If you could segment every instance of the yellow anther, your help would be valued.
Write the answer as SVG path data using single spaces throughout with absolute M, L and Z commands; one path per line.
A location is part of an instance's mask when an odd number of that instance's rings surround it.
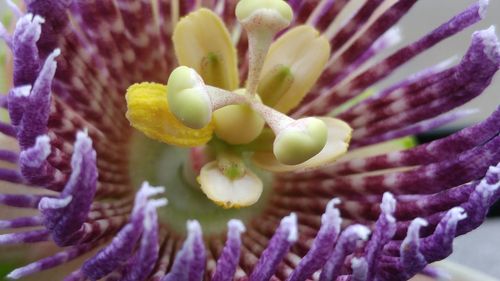
M 212 138 L 213 130 L 213 126 L 211 123 L 205 127 L 199 130 L 191 129 L 183 124 L 170 112 L 167 97 L 167 86 L 155 83 L 142 83 L 135 84 L 128 88 L 126 98 L 128 110 L 126 116 L 132 126 L 142 132 L 150 138 L 173 145 L 189 147 L 202 145 L 208 142 Z
M 180 66 L 173 71 L 170 76 L 168 82 L 168 101 L 170 110 L 185 126 L 195 129 L 200 129 L 206 126 L 211 121 L 212 113 L 212 104 L 209 95 L 201 77 L 192 69 L 184 66 Z
M 229 105 L 219 109 L 214 112 L 214 118 L 215 132 L 218 137 L 230 144 L 248 144 L 259 136 L 265 124 L 264 119 L 247 104 L 240 104 L 238 105 Z M 234 94 L 244 95 L 245 90 L 238 90 Z

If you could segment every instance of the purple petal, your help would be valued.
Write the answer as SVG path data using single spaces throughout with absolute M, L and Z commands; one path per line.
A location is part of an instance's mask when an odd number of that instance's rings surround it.
M 237 269 L 240 257 L 241 247 L 241 233 L 245 231 L 245 228 L 242 222 L 238 220 L 230 220 L 228 223 L 228 232 L 227 237 L 226 244 L 222 252 L 217 261 L 215 272 L 211 280 L 214 281 L 231 281 Z
M 37 216 L 33 216 L 31 217 L 21 217 L 9 220 L 0 220 L 0 230 L 6 229 L 17 228 L 36 226 L 40 226 L 42 225 L 42 221 L 41 217 Z
M 400 252 L 401 259 L 399 271 L 400 271 L 403 279 L 409 279 L 414 275 L 422 270 L 428 263 L 425 257 L 421 252 L 420 245 L 420 234 L 419 234 L 421 226 L 427 226 L 427 222 L 421 218 L 417 218 L 413 220 L 408 230 L 407 236 L 404 240 L 401 245 Z
M 71 197 L 70 202 L 64 206 L 54 208 L 46 204 L 46 200 L 55 200 L 52 198 L 44 199 L 40 202 L 39 209 L 44 218 L 44 222 L 47 228 L 52 231 L 52 236 L 55 242 L 60 246 L 67 246 L 68 238 L 76 239 L 70 236 L 78 231 L 87 219 L 90 208 L 93 201 L 96 189 L 97 179 L 96 152 L 92 147 L 92 141 L 85 132 L 78 132 L 71 161 L 72 173 L 64 189 L 60 195 L 61 201 Z
M 340 204 L 340 199 L 333 199 L 328 204 L 326 210 L 321 219 L 322 223 L 320 228 L 309 251 L 301 260 L 297 267 L 287 280 L 292 281 L 306 280 L 306 279 L 311 277 L 313 273 L 323 267 L 334 247 L 337 237 L 340 232 L 341 219 L 339 210 L 335 208 L 335 204 Z
M 201 281 L 203 277 L 206 264 L 206 256 L 201 227 L 197 221 L 187 221 L 188 235 L 181 250 L 177 252 L 171 271 L 161 281 Z
M 55 58 L 60 55 L 60 50 L 58 48 L 48 56 L 33 85 L 33 87 L 24 110 L 23 116 L 19 126 L 17 135 L 21 148 L 24 149 L 28 148 L 34 145 L 37 137 L 46 133 L 47 129 L 47 124 L 49 116 L 50 106 L 50 101 L 52 88 L 51 88 L 57 65 Z
M 384 247 L 394 236 L 396 229 L 396 222 L 393 216 L 396 208 L 396 202 L 392 194 L 388 193 L 385 193 L 380 207 L 382 211 L 375 225 L 372 236 L 365 249 L 363 258 L 356 262 L 356 266 L 353 262 L 353 270 L 355 266 L 359 271 L 358 274 L 363 276 L 365 275 L 372 279 L 375 275 L 376 271 L 377 260 Z M 366 273 L 364 273 L 365 267 L 362 263 L 366 263 Z
M 457 225 L 459 221 L 464 220 L 468 215 L 464 213 L 464 209 L 460 207 L 456 207 L 447 212 L 447 213 L 441 221 L 437 227 L 433 235 L 422 240 L 421 251 L 425 258 L 429 263 L 439 260 L 443 259 L 450 255 L 452 251 L 452 244 L 456 234 Z
M 147 205 L 147 201 L 148 197 L 164 192 L 162 188 L 152 188 L 148 183 L 144 183 L 139 192 L 137 193 L 133 209 L 129 223 L 122 228 L 116 235 L 108 246 L 101 250 L 93 257 L 84 263 L 82 269 L 85 275 L 90 279 L 97 280 L 107 275 L 117 268 L 123 263 L 130 258 L 135 247 L 136 243 L 139 239 L 143 231 L 143 222 L 145 215 L 144 211 Z
M 280 225 L 271 239 L 267 247 L 261 255 L 250 276 L 249 281 L 268 281 L 276 271 L 279 264 L 289 250 L 291 246 L 298 238 L 297 220 L 296 216 L 293 212 L 291 215 L 282 219 Z
M 334 105 L 338 105 L 356 96 L 371 85 L 386 77 L 397 68 L 407 62 L 414 57 L 433 46 L 442 40 L 451 36 L 480 20 L 484 15 L 485 4 L 482 0 L 481 2 L 473 5 L 463 12 L 442 25 L 421 39 L 397 51 L 387 58 L 373 66 L 356 77 L 344 86 L 326 90 L 321 94 L 321 98 L 316 99 L 295 112 L 293 116 L 312 115 L 323 115 L 328 113 Z M 326 72 L 324 75 L 331 75 L 343 68 L 343 64 L 334 64 L 337 68 L 330 73 Z M 405 1 L 394 4 L 397 6 L 412 5 L 414 1 Z M 355 52 L 351 52 L 351 47 L 345 55 L 352 57 L 349 59 L 353 60 L 357 57 Z M 360 36 L 360 40 L 365 43 L 372 41 L 365 36 Z M 359 48 L 359 53 L 367 48 Z
M 58 253 L 54 255 L 40 260 L 32 263 L 23 267 L 17 269 L 8 274 L 6 278 L 14 279 L 18 279 L 28 275 L 52 268 L 66 263 L 74 259 L 79 257 L 88 252 L 94 249 L 99 243 L 89 243 L 76 246 L 64 251 Z
M 37 208 L 41 199 L 49 196 L 37 195 L 14 194 L 0 194 L 0 204 L 8 206 L 23 208 Z
M 362 225 L 351 225 L 344 230 L 341 234 L 335 247 L 328 260 L 322 269 L 320 277 L 320 281 L 324 281 L 335 280 L 340 275 L 342 267 L 344 263 L 345 258 L 349 255 L 355 250 L 357 243 L 361 240 L 367 240 L 370 233 L 370 230 L 366 227 Z
M 40 38 L 41 34 L 41 25 L 45 20 L 39 16 L 33 16 L 33 14 L 28 14 L 24 16 L 17 22 L 15 31 L 13 37 L 14 71 L 14 86 L 34 85 L 41 67 L 41 62 L 39 57 L 38 50 L 36 43 Z
M 147 279 L 147 278 L 152 272 L 157 262 L 159 255 L 158 219 L 156 209 L 157 207 L 166 205 L 166 199 L 159 201 L 150 201 L 146 209 L 146 213 L 144 223 L 144 229 L 139 246 L 139 248 L 134 256 L 128 261 L 124 275 L 120 280 L 125 281 L 142 281 Z
M 0 234 L 0 245 L 20 244 L 27 243 L 33 243 L 45 241 L 49 241 L 49 232 L 44 229 L 40 230 L 34 230 L 30 231 L 13 233 L 5 234 Z
M 71 0 L 25 0 L 28 12 L 33 14 L 40 15 L 46 20 L 42 31 L 42 35 L 38 43 L 38 46 L 43 57 L 47 56 L 58 45 L 61 34 L 68 23 L 68 19 L 66 10 Z
M 34 185 L 39 186 L 44 186 L 48 189 L 59 190 L 59 187 L 52 184 L 55 182 L 60 182 L 65 179 L 65 176 L 63 175 L 50 164 L 47 159 L 51 152 L 50 138 L 46 135 L 37 136 L 34 146 L 24 150 L 20 153 L 19 162 L 21 173 L 25 180 Z

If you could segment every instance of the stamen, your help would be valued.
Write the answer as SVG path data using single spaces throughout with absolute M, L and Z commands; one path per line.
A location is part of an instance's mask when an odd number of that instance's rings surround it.
M 281 30 L 289 25 L 293 16 L 292 8 L 284 1 L 280 0 L 241 0 L 236 7 L 236 15 L 239 21 L 248 33 L 249 51 L 249 70 L 246 87 L 249 95 L 255 95 L 265 58 L 275 35 Z

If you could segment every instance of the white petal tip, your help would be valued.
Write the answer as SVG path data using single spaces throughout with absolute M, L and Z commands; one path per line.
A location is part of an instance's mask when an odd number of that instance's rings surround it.
M 418 228 L 428 226 L 428 224 L 427 220 L 426 220 L 422 218 L 416 218 L 410 223 L 413 225 L 418 226 Z
M 393 214 L 396 208 L 396 202 L 395 198 L 392 193 L 388 192 L 387 192 L 383 194 L 383 197 L 381 207 L 382 211 L 387 214 Z
M 30 96 L 32 87 L 31 85 L 24 85 L 26 86 L 21 86 L 17 87 L 12 90 L 12 94 L 16 97 L 26 97 Z
M 58 48 L 57 48 L 51 53 L 50 57 L 51 55 L 51 58 L 55 59 L 57 57 L 61 54 L 61 50 Z
M 331 209 L 335 208 L 335 206 L 341 203 L 341 200 L 338 198 L 334 198 L 330 200 L 327 205 L 327 209 Z
M 228 222 L 228 228 L 233 229 L 234 229 L 240 233 L 242 233 L 246 231 L 246 228 L 242 221 L 235 219 L 233 219 Z
M 297 217 L 295 213 L 291 213 L 289 216 L 285 217 L 281 220 L 281 226 L 285 227 L 288 231 L 288 236 L 287 238 L 288 242 L 293 242 L 297 241 L 298 237 Z
M 163 193 L 165 190 L 165 188 L 160 186 L 161 187 L 155 187 L 150 185 L 149 182 L 146 181 L 142 183 L 141 190 L 140 192 L 144 192 L 147 197 L 149 197 L 157 195 Z
M 72 196 L 71 195 L 64 198 L 55 198 L 45 197 L 40 200 L 38 207 L 39 210 L 56 209 L 61 209 L 66 207 L 70 204 L 72 200 Z
M 186 222 L 187 226 L 187 229 L 189 234 L 201 233 L 201 226 L 197 220 L 190 220 Z
M 463 220 L 463 219 L 467 218 L 467 214 L 463 208 L 461 207 L 454 207 L 449 211 L 450 213 L 451 218 L 457 221 Z
M 341 200 L 338 198 L 334 198 L 328 202 L 325 212 L 322 216 L 321 220 L 322 224 L 337 224 L 339 228 L 342 221 L 340 217 L 340 212 L 335 206 L 341 203 Z
M 369 228 L 365 226 L 361 225 L 356 225 L 352 226 L 353 230 L 359 238 L 365 241 L 367 240 L 371 232 Z
M 158 208 L 166 206 L 168 204 L 168 200 L 166 198 L 163 198 L 159 199 L 154 199 L 149 201 L 148 204 L 154 208 Z
M 478 31 L 475 34 L 480 37 L 482 41 L 485 46 L 483 51 L 491 61 L 499 63 L 500 59 L 500 43 L 496 34 L 496 27 L 493 25 L 488 28 L 484 30 Z
M 487 10 L 489 4 L 489 0 L 479 0 L 478 5 L 479 3 L 479 8 L 478 12 L 480 17 L 483 18 L 487 17 L 486 16 Z

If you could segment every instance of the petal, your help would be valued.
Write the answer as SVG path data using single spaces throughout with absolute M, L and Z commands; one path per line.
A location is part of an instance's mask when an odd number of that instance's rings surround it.
M 192 13 L 180 20 L 175 29 L 173 36 L 173 41 L 177 58 L 180 65 L 184 65 L 195 69 L 203 78 L 206 84 L 229 90 L 233 90 L 237 88 L 239 84 L 237 65 L 236 50 L 231 41 L 230 35 L 224 24 L 217 15 L 207 9 L 201 9 Z
M 346 257 L 352 253 L 355 249 L 358 242 L 361 240 L 366 241 L 370 233 L 369 229 L 363 225 L 356 224 L 348 227 L 342 232 L 336 243 L 335 247 L 330 256 L 328 260 L 322 269 L 319 281 L 335 280 L 340 273 Z
M 228 228 L 227 239 L 226 244 L 217 262 L 215 273 L 212 277 L 212 281 L 217 281 L 232 280 L 237 268 L 240 257 L 241 247 L 241 233 L 245 231 L 245 227 L 241 221 L 237 220 L 230 220 L 228 223 Z
M 187 221 L 188 235 L 181 249 L 177 253 L 170 272 L 161 281 L 201 281 L 205 270 L 206 260 L 206 252 L 203 240 L 201 227 L 198 221 Z
M 297 241 L 298 237 L 297 216 L 293 213 L 282 219 L 278 228 L 268 244 L 267 247 L 262 253 L 259 260 L 255 266 L 249 279 L 251 281 L 263 281 L 270 280 L 271 276 L 276 272 L 277 268 L 292 245 Z
M 210 199 L 216 203 L 226 208 L 236 207 L 234 208 L 249 206 L 255 203 L 261 196 L 263 189 L 263 184 L 259 177 L 248 169 L 246 169 L 245 174 L 241 178 L 231 179 L 225 176 L 219 169 L 217 161 L 213 161 L 205 165 L 201 170 L 199 180 L 202 190 L 206 195 Z
M 138 248 L 134 256 L 130 258 L 125 267 L 122 279 L 122 281 L 139 281 L 146 280 L 153 270 L 159 255 L 158 228 L 159 230 L 156 208 L 165 204 L 166 200 L 157 200 L 149 203 L 148 204 L 143 225 L 144 229 Z M 158 201 L 159 205 L 155 205 Z
M 170 144 L 180 146 L 198 146 L 206 143 L 211 139 L 213 128 L 211 124 L 204 128 L 199 130 L 192 129 L 185 126 L 175 118 L 173 114 L 169 111 L 167 97 L 167 88 L 165 85 L 154 83 L 133 84 L 127 91 L 126 97 L 128 108 L 126 115 L 132 126 L 145 134 L 150 138 Z
M 484 1 L 472 5 L 467 9 L 432 31 L 417 41 L 409 44 L 396 51 L 391 55 L 358 74 L 354 77 L 339 83 L 334 87 L 319 82 L 316 88 L 312 93 L 316 96 L 308 104 L 304 104 L 298 111 L 294 113 L 295 116 L 308 115 L 322 115 L 328 113 L 332 107 L 339 105 L 348 100 L 356 96 L 372 85 L 391 74 L 399 67 L 413 58 L 427 50 L 441 41 L 457 33 L 482 19 L 483 15 L 480 11 L 484 9 Z M 398 1 L 388 9 L 366 30 L 357 38 L 355 42 L 332 63 L 330 68 L 324 72 L 320 80 L 326 82 L 333 78 L 338 74 L 354 60 L 386 30 L 395 23 L 415 4 L 415 0 L 409 1 Z
M 68 246 L 68 240 L 75 232 L 79 231 L 82 226 L 86 221 L 96 192 L 97 178 L 96 153 L 92 146 L 92 141 L 85 132 L 78 132 L 71 163 L 72 167 L 72 173 L 59 198 L 43 198 L 39 205 L 39 210 L 43 217 L 45 226 L 52 231 L 52 239 L 60 246 Z M 55 205 L 55 209 L 51 202 L 65 202 L 62 206 Z M 66 199 L 70 199 L 65 203 Z
M 264 169 L 275 172 L 304 171 L 326 165 L 331 163 L 339 157 L 345 154 L 347 151 L 352 129 L 344 122 L 338 119 L 327 117 L 322 117 L 318 118 L 324 121 L 328 128 L 328 136 L 327 143 L 321 152 L 307 161 L 298 165 L 285 165 L 280 163 L 276 158 L 272 152 L 256 152 L 253 158 L 254 163 Z
M 328 60 L 330 53 L 330 46 L 327 39 L 320 35 L 318 31 L 311 27 L 303 25 L 292 29 L 286 33 L 271 45 L 270 49 L 265 61 L 261 76 L 258 92 L 265 104 L 285 113 L 296 107 L 313 86 L 321 74 Z M 275 90 L 276 79 L 282 74 L 287 74 L 289 82 L 284 81 L 287 85 L 280 91 Z M 274 81 L 267 86 L 265 81 Z M 270 89 L 270 85 L 275 86 Z
M 131 213 L 129 221 L 113 238 L 111 242 L 105 248 L 101 249 L 98 253 L 83 264 L 82 269 L 86 276 L 92 280 L 97 280 L 104 277 L 116 269 L 129 258 L 131 257 L 135 248 L 136 244 L 139 240 L 144 228 L 144 222 L 146 215 L 146 211 L 148 204 L 148 198 L 155 195 L 163 192 L 163 188 L 158 188 L 152 187 L 147 183 L 145 182 L 135 197 L 134 207 Z
M 339 199 L 332 199 L 327 205 L 325 212 L 321 218 L 321 226 L 308 253 L 304 256 L 296 268 L 287 281 L 293 281 L 306 280 L 312 276 L 314 272 L 320 269 L 324 266 L 334 249 L 341 227 L 341 221 L 339 209 L 335 208 L 335 204 L 341 203 Z

